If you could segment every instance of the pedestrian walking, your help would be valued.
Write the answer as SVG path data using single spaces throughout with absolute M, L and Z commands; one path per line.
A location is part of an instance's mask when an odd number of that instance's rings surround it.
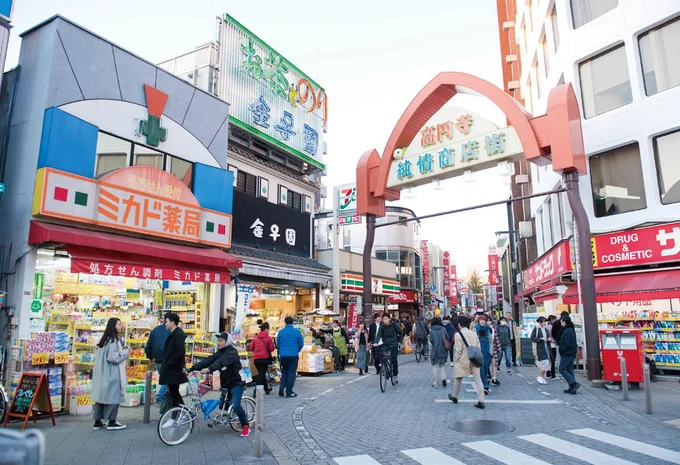
M 512 364 L 515 368 L 517 365 L 517 351 L 518 341 L 521 339 L 518 337 L 519 333 L 519 328 L 517 324 L 512 317 L 512 313 L 507 311 L 506 318 L 511 334 L 511 344 Z
M 538 317 L 536 326 L 531 333 L 531 339 L 533 343 L 534 355 L 537 361 L 536 364 L 539 370 L 539 374 L 535 380 L 540 384 L 548 384 L 545 375 L 550 367 L 550 357 L 549 344 L 551 339 L 549 334 L 545 327 L 547 320 L 543 317 Z
M 468 347 L 475 347 L 481 350 L 481 345 L 476 333 L 469 329 L 470 319 L 465 316 L 460 316 L 457 320 L 458 331 L 456 332 L 455 341 L 454 380 L 452 393 L 448 397 L 454 404 L 458 404 L 458 396 L 462 383 L 463 378 L 472 375 L 475 382 L 478 401 L 474 406 L 484 410 L 484 398 L 485 394 L 483 384 L 481 378 L 481 372 L 480 367 L 475 366 L 469 358 L 468 351 Z
M 551 379 L 556 379 L 556 367 L 557 349 L 557 345 L 554 338 L 552 337 L 552 333 L 554 326 L 561 326 L 561 321 L 556 321 L 557 319 L 555 315 L 550 315 L 547 320 L 546 327 L 551 340 L 550 345 L 550 369 L 547 374 L 547 377 Z
M 560 373 L 568 384 L 568 389 L 564 390 L 565 393 L 575 394 L 581 385 L 575 380 L 574 367 L 574 363 L 578 349 L 576 335 L 573 323 L 569 315 L 563 316 L 560 321 L 562 328 L 559 345 L 560 361 L 559 369 Z
M 161 367 L 164 356 L 165 343 L 170 333 L 164 324 L 160 324 L 153 329 L 150 333 L 145 348 L 145 353 L 150 362 L 151 365 L 156 367 L 157 372 L 160 376 Z M 166 398 L 167 390 L 167 385 L 159 385 L 159 388 L 156 394 L 155 401 L 156 403 L 160 404 L 160 412 L 162 416 L 169 408 L 168 396 Z
M 267 373 L 269 366 L 272 362 L 271 355 L 275 349 L 274 343 L 269 333 L 270 324 L 265 322 L 260 325 L 260 331 L 252 340 L 249 346 L 249 350 L 254 353 L 253 358 L 255 366 L 258 372 L 256 380 L 256 386 L 264 386 L 265 394 L 270 394 L 272 388 L 268 386 L 267 379 Z M 255 391 L 254 398 L 257 393 Z
M 495 386 L 500 386 L 500 382 L 497 378 L 497 375 L 499 367 L 499 362 L 502 352 L 502 348 L 497 330 L 497 325 L 490 315 L 487 325 L 491 331 L 492 336 L 492 362 L 490 367 L 491 377 L 491 384 Z
M 451 367 L 455 366 L 454 365 L 454 339 L 455 331 L 454 324 L 448 315 L 443 318 L 443 327 L 446 332 L 448 340 L 451 341 L 451 350 L 449 351 L 450 363 Z
M 510 328 L 506 317 L 501 317 L 497 330 L 499 339 L 501 346 L 501 353 L 498 360 L 499 368 L 504 356 L 505 358 L 505 363 L 508 374 L 512 374 L 511 367 L 512 367 L 511 352 L 512 337 Z
M 277 339 L 278 351 L 281 364 L 281 380 L 279 388 L 279 396 L 283 397 L 285 392 L 286 397 L 297 397 L 297 394 L 293 391 L 297 369 L 298 361 L 298 354 L 304 345 L 304 341 L 299 330 L 293 326 L 294 319 L 290 316 L 288 316 L 284 319 L 286 326 L 278 332 Z
M 360 376 L 368 372 L 368 345 L 369 347 L 368 338 L 369 332 L 367 331 L 365 323 L 362 322 L 354 336 L 356 340 L 354 346 L 357 357 L 357 363 L 356 365 L 359 370 L 359 374 Z
M 492 352 L 493 336 L 491 330 L 487 324 L 487 318 L 485 314 L 476 315 L 477 323 L 474 327 L 474 331 L 476 332 L 480 345 L 480 349 L 484 357 L 484 364 L 481 368 L 481 377 L 484 388 L 484 394 L 488 396 L 490 385 L 490 372 L 492 361 Z
M 165 315 L 165 324 L 170 334 L 167 338 L 164 349 L 164 353 L 159 380 L 159 384 L 168 386 L 168 391 L 170 398 L 172 408 L 183 404 L 183 400 L 179 391 L 179 386 L 188 381 L 185 371 L 185 358 L 186 352 L 185 345 L 186 335 L 182 329 L 178 326 L 180 322 L 179 316 L 173 312 L 167 312 Z
M 429 338 L 431 345 L 431 353 L 430 359 L 432 367 L 432 386 L 435 387 L 439 384 L 440 379 L 442 384 L 445 388 L 447 384 L 446 377 L 446 362 L 448 358 L 448 351 L 445 345 L 445 340 L 449 341 L 447 332 L 442 325 L 440 318 L 436 317 L 431 322 L 430 334 Z
M 376 375 L 380 375 L 380 361 L 379 342 L 376 338 L 381 325 L 382 316 L 378 313 L 373 314 L 373 321 L 369 327 L 368 342 L 371 347 L 371 349 L 374 366 L 376 370 Z
M 90 397 L 94 403 L 93 410 L 94 424 L 93 429 L 97 430 L 106 426 L 106 430 L 121 430 L 127 427 L 116 420 L 120 403 L 125 401 L 125 390 L 127 385 L 126 368 L 126 361 L 129 357 L 129 348 L 122 345 L 119 335 L 123 329 L 123 324 L 119 318 L 109 318 L 105 330 L 97 346 L 95 362 L 93 370 Z M 103 424 L 104 419 L 108 420 L 107 426 Z

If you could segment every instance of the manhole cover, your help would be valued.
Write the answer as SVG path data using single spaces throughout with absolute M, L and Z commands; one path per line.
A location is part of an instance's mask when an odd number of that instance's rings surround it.
M 491 435 L 515 431 L 515 427 L 501 421 L 489 420 L 470 420 L 468 421 L 458 421 L 449 426 L 449 428 L 458 432 L 474 435 Z

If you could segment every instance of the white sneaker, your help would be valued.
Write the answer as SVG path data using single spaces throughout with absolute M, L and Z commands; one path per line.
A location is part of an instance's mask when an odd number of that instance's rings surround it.
M 174 419 L 169 419 L 161 426 L 164 428 L 171 428 L 176 426 L 176 420 Z
M 544 385 L 548 384 L 548 383 L 543 377 L 539 376 L 537 376 L 536 380 L 539 384 Z
M 450 366 L 453 367 L 454 367 L 454 362 L 450 362 Z

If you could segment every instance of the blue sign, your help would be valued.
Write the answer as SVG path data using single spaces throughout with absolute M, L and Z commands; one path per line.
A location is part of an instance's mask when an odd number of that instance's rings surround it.
M 13 6 L 13 0 L 0 0 L 0 18 L 4 19 L 7 21 L 11 21 L 12 12 Z
M 0 183 L 0 193 L 4 193 L 5 189 L 5 187 L 4 183 Z
M 432 285 L 431 284 L 430 289 L 432 292 L 436 291 L 436 286 L 434 285 Z

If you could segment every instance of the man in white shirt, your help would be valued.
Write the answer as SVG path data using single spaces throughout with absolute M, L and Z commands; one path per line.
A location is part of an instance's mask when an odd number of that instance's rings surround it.
M 381 325 L 381 316 L 378 312 L 373 315 L 373 321 L 369 328 L 369 332 L 368 341 L 372 348 L 372 355 L 374 363 L 374 367 L 376 368 L 376 374 L 380 374 L 380 357 L 378 345 L 380 345 L 381 341 L 375 340 Z

